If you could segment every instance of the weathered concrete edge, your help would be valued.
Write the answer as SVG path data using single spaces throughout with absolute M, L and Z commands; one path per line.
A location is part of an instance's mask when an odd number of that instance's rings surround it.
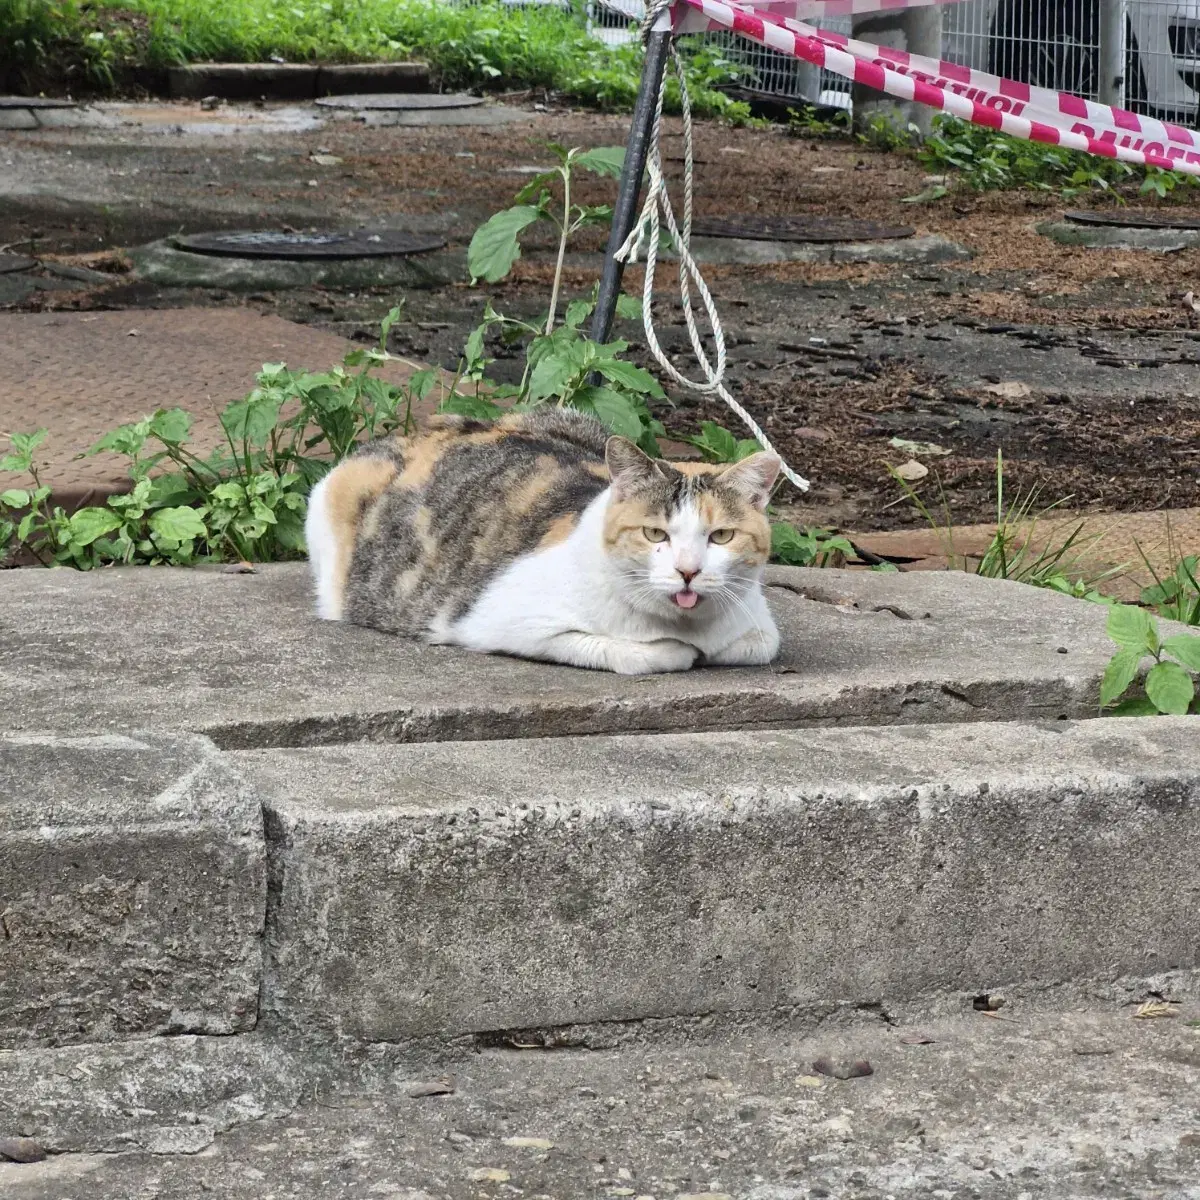
M 151 733 L 74 737 L 22 734 L 0 737 L 0 913 L 0 1047 L 111 1041 L 190 1033 L 226 1036 L 252 1030 L 257 1023 L 266 899 L 266 853 L 261 802 L 208 739 L 196 735 Z
M 189 1154 L 203 1152 L 219 1134 L 246 1123 L 288 1115 L 303 1103 L 348 1090 L 397 1092 L 471 1061 L 479 1051 L 498 1047 L 603 1050 L 665 1044 L 704 1046 L 753 1030 L 775 1030 L 788 1035 L 836 1034 L 866 1022 L 881 1021 L 893 1026 L 918 1026 L 975 1012 L 978 995 L 941 992 L 898 1001 L 888 997 L 868 1005 L 840 1004 L 577 1025 L 394 1043 L 369 1043 L 280 1036 L 259 1031 L 228 1037 L 185 1036 L 0 1052 L 0 1128 L 37 1141 L 49 1154 L 139 1151 L 151 1154 Z M 1152 997 L 1183 1004 L 1200 1000 L 1200 971 L 1174 971 L 1151 976 L 1080 980 L 1063 985 L 1013 985 L 989 996 L 1010 1020 L 1101 1005 L 1128 1011 Z M 112 1097 L 132 1092 L 140 1098 L 137 1106 L 114 1105 Z
M 198 63 L 168 68 L 167 81 L 169 96 L 179 99 L 199 99 L 211 96 L 234 100 L 256 99 L 261 96 L 271 100 L 313 99 L 323 95 L 377 92 L 426 92 L 431 84 L 428 64 L 416 62 L 372 62 L 346 64 L 264 63 Z
M 260 751 L 235 756 L 265 797 L 272 899 L 262 1017 L 267 1026 L 372 1041 L 838 1003 L 866 1004 L 941 990 L 985 990 L 1003 983 L 1151 973 L 1197 966 L 1192 895 L 1200 889 L 1200 785 L 1194 720 L 891 729 L 586 739 L 514 743 L 342 747 L 335 751 Z

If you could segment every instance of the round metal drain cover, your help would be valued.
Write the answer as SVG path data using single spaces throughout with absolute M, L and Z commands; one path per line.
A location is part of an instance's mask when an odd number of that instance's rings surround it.
M 49 109 L 72 108 L 77 107 L 77 103 L 70 100 L 40 97 L 0 96 L 0 109 Z
M 465 108 L 484 104 L 483 98 L 462 94 L 381 93 L 375 94 L 341 95 L 318 98 L 315 104 L 327 107 L 360 110 L 410 111 L 444 109 Z
M 1094 211 L 1078 210 L 1065 212 L 1065 217 L 1070 222 L 1084 225 L 1129 228 L 1174 230 L 1200 230 L 1200 216 L 1173 216 L 1156 212 L 1140 211 Z
M 35 268 L 38 264 L 36 260 L 23 256 L 6 253 L 0 253 L 0 275 L 27 271 Z
M 841 218 L 736 216 L 702 219 L 693 222 L 693 233 L 697 236 L 768 241 L 824 243 L 877 241 L 912 237 L 916 229 L 904 226 L 885 226 L 874 222 Z
M 236 257 L 303 260 L 320 259 L 348 259 L 409 255 L 439 249 L 445 245 L 445 239 L 436 235 L 418 234 L 401 231 L 364 229 L 355 231 L 302 233 L 275 231 L 240 231 L 205 233 L 183 236 L 173 239 L 178 248 L 202 254 Z

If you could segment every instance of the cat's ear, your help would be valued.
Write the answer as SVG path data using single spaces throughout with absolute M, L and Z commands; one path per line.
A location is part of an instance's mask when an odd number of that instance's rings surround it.
M 607 440 L 605 456 L 611 479 L 614 498 L 618 500 L 626 499 L 635 492 L 657 481 L 661 482 L 662 474 L 653 460 L 628 439 L 620 436 L 613 436 Z
M 764 452 L 754 454 L 727 468 L 720 476 L 722 483 L 732 488 L 748 502 L 761 511 L 765 509 L 781 468 L 781 460 L 776 455 Z

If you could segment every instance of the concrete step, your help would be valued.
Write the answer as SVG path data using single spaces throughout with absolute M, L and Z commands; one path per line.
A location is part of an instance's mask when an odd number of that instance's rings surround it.
M 90 573 L 26 570 L 6 573 L 3 621 L 21 636 L 0 640 L 0 703 L 15 731 L 124 732 L 139 728 L 206 733 L 223 748 L 298 747 L 365 740 L 409 742 L 838 725 L 866 725 L 1088 717 L 1098 710 L 1099 682 L 1113 649 L 1105 635 L 1106 609 L 1026 586 L 949 572 L 887 575 L 829 570 L 773 569 L 767 594 L 784 636 L 781 657 L 767 669 L 701 669 L 674 676 L 634 679 L 417 644 L 369 630 L 315 620 L 305 565 L 287 563 L 243 575 L 214 570 L 118 569 Z
M 230 1035 L 254 1028 L 257 1016 L 265 893 L 265 860 L 261 808 L 226 762 L 204 738 L 147 735 L 71 738 L 37 735 L 0 738 L 0 1048 L 193 1033 Z
M 167 73 L 169 96 L 178 99 L 199 99 L 211 96 L 232 100 L 302 100 L 337 94 L 426 92 L 430 89 L 430 72 L 427 64 L 416 62 L 378 62 L 331 65 L 300 63 L 198 63 L 170 68 Z
M 1200 1128 L 1195 1101 L 1197 992 L 1178 981 L 1157 981 L 1172 1001 L 1168 1019 L 1132 1019 L 1146 991 L 1096 988 L 1046 999 L 1012 994 L 996 1020 L 980 1012 L 832 1012 L 817 1022 L 724 1030 L 701 1026 L 626 1030 L 624 1041 L 603 1052 L 548 1053 L 493 1046 L 423 1062 L 407 1048 L 382 1047 L 372 1070 L 345 1068 L 319 1079 L 318 1055 L 259 1045 L 253 1035 L 229 1039 L 176 1038 L 70 1056 L 64 1051 L 39 1052 L 0 1076 L 0 1128 L 29 1128 L 52 1156 L 27 1166 L 0 1162 L 4 1200 L 256 1200 L 334 1196 L 357 1200 L 478 1200 L 482 1197 L 713 1200 L 1019 1200 L 1193 1200 L 1200 1195 Z M 818 1059 L 870 1062 L 872 1075 L 843 1081 L 813 1070 Z M 454 1091 L 434 1096 L 409 1094 L 436 1079 Z
M 975 994 L 1013 983 L 1146 974 L 1198 965 L 1195 916 L 1200 883 L 1200 787 L 1195 720 L 1177 719 L 763 732 L 252 751 L 230 756 L 265 805 L 271 885 L 262 1009 L 264 1027 L 382 1041 L 722 1013 L 749 1016 L 843 1004 L 887 1004 L 938 990 Z

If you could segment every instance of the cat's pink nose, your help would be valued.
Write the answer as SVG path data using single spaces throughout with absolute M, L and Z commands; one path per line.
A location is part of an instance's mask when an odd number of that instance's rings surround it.
M 681 568 L 676 568 L 684 582 L 685 586 L 690 585 L 691 581 L 700 573 L 699 570 L 688 571 Z

